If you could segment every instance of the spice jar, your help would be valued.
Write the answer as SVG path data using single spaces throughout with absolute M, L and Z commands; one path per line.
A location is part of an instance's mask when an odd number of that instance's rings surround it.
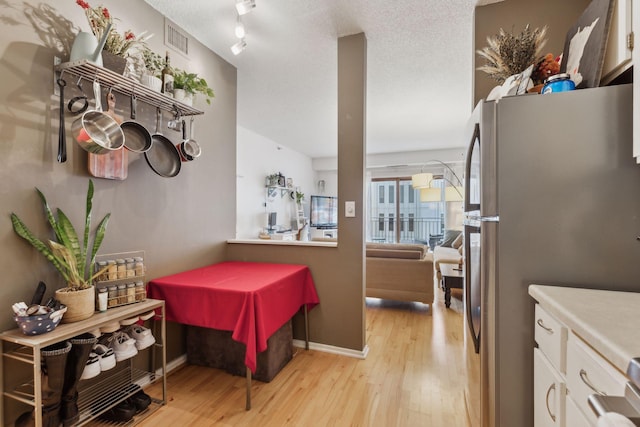
M 104 312 L 107 310 L 108 304 L 108 289 L 104 287 L 98 289 L 98 309 L 100 312 Z
M 136 276 L 135 275 L 135 262 L 133 258 L 127 258 L 125 259 L 126 271 L 126 276 L 127 278 Z
M 131 282 L 126 285 L 127 291 L 127 298 L 126 303 L 131 303 L 135 302 L 135 283 Z
M 124 259 L 116 259 L 117 273 L 117 278 L 119 279 L 126 278 L 126 264 Z
M 96 273 L 103 271 L 97 277 L 97 281 L 103 281 L 108 280 L 108 270 L 102 271 L 107 267 L 107 262 L 105 261 L 98 261 L 96 264 Z
M 113 307 L 118 305 L 118 292 L 117 287 L 116 285 L 112 285 L 107 288 L 108 290 L 108 307 Z
M 118 286 L 117 284 L 118 293 L 117 291 L 118 299 L 117 297 L 118 305 L 126 304 L 127 300 L 127 293 L 126 284 L 119 284 Z
M 144 275 L 144 266 L 143 257 L 136 257 L 134 258 L 135 266 L 135 276 L 136 276 L 140 277 Z
M 139 281 L 135 283 L 135 300 L 138 301 L 142 301 L 146 299 L 146 292 L 144 284 L 144 282 L 140 281 Z
M 108 260 L 107 262 L 108 268 L 107 272 L 108 280 L 116 280 L 117 278 L 117 266 L 115 260 Z

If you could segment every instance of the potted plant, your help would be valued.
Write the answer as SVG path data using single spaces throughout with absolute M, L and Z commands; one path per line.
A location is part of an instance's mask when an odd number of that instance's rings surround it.
M 303 201 L 304 201 L 304 193 L 303 193 L 296 189 L 295 194 L 296 203 L 299 204 Z
M 86 202 L 86 209 L 84 233 L 82 243 L 78 237 L 76 231 L 68 218 L 59 207 L 56 212 L 57 217 L 53 214 L 43 193 L 35 188 L 42 202 L 46 217 L 55 235 L 56 241 L 50 240 L 46 243 L 35 236 L 15 213 L 11 213 L 11 219 L 14 231 L 29 243 L 47 258 L 62 276 L 68 287 L 56 290 L 56 299 L 67 306 L 67 311 L 63 318 L 63 322 L 71 322 L 83 320 L 94 314 L 94 288 L 92 284 L 93 279 L 102 273 L 102 270 L 93 274 L 96 254 L 103 240 L 110 216 L 110 212 L 101 220 L 95 232 L 92 245 L 90 245 L 92 199 L 94 191 L 93 182 L 89 180 Z
M 161 55 L 157 54 L 147 47 L 145 46 L 141 51 L 141 59 L 143 63 L 143 69 L 141 73 L 140 80 L 142 84 L 158 92 L 161 91 L 162 84 L 161 73 L 164 66 L 164 60 Z
M 109 27 L 109 33 L 107 37 L 103 52 L 103 60 L 105 68 L 111 69 L 119 74 L 123 74 L 127 65 L 126 57 L 132 52 L 146 46 L 146 42 L 152 35 L 146 35 L 146 31 L 136 36 L 130 29 L 121 34 L 116 30 L 114 20 L 117 20 L 111 14 L 108 8 L 101 5 L 92 7 L 85 0 L 76 0 L 76 4 L 80 6 L 84 11 L 88 23 L 93 33 L 99 41 L 105 32 Z
M 188 104 L 189 104 L 188 96 L 191 95 L 191 97 L 199 93 L 205 95 L 207 104 L 212 104 L 210 99 L 214 97 L 214 92 L 208 85 L 205 79 L 200 77 L 195 73 L 189 73 L 183 70 L 175 69 L 174 72 L 174 98 L 179 99 L 180 95 L 176 94 L 176 90 L 183 90 L 186 96 L 183 101 Z

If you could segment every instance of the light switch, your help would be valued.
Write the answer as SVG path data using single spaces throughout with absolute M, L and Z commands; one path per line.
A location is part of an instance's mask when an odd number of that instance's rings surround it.
M 355 217 L 355 201 L 346 201 L 345 204 L 345 217 Z

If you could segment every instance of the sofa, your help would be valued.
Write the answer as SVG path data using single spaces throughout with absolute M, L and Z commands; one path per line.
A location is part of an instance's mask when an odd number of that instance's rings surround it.
M 434 299 L 433 268 L 433 254 L 429 253 L 427 245 L 414 244 L 366 243 L 366 296 L 399 301 L 416 301 L 431 305 Z
M 434 247 L 433 254 L 436 286 L 441 287 L 442 283 L 441 264 L 450 264 L 463 265 L 463 255 L 462 253 L 463 249 L 462 234 L 458 232 L 458 234 L 452 239 L 443 241 L 441 246 Z

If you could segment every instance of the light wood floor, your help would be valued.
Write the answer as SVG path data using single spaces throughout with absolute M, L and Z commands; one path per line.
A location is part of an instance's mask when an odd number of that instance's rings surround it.
M 140 424 L 144 427 L 169 426 L 425 426 L 468 427 L 464 398 L 463 307 L 459 298 L 452 298 L 451 309 L 445 309 L 442 292 L 438 292 L 432 315 L 430 306 L 368 299 L 366 313 L 368 357 L 364 360 L 313 351 L 297 349 L 294 357 L 270 383 L 253 382 L 252 391 L 253 409 L 245 412 L 245 380 L 216 369 L 192 366 L 179 368 L 168 376 L 168 403 Z M 146 391 L 154 396 L 162 390 L 155 384 Z

